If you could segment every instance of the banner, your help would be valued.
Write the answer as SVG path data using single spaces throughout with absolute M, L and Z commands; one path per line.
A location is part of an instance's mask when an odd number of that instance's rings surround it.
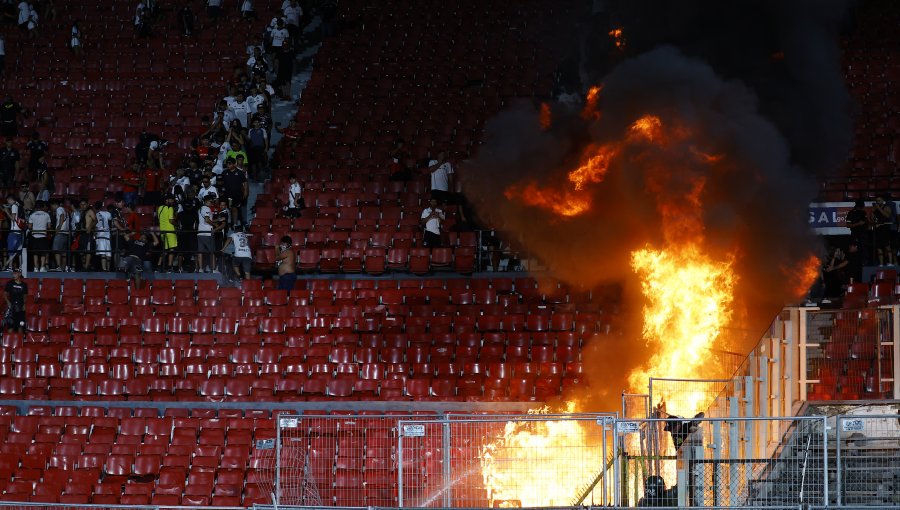
M 847 212 L 854 207 L 854 202 L 822 202 L 818 203 L 810 203 L 809 210 L 808 220 L 810 228 L 816 233 L 820 235 L 850 235 L 850 230 L 845 225 Z M 874 201 L 866 201 L 865 203 L 867 212 L 871 219 L 871 209 Z M 893 202 L 894 209 L 896 214 L 900 213 L 897 202 Z

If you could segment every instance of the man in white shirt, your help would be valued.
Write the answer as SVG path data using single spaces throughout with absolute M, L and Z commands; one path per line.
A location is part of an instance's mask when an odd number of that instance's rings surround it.
M 55 210 L 56 220 L 55 232 L 52 249 L 53 249 L 56 266 L 52 271 L 68 271 L 70 267 L 66 264 L 69 249 L 70 231 L 69 227 L 70 223 L 68 210 L 70 205 L 68 198 L 62 203 L 57 205 Z
M 299 34 L 300 23 L 300 19 L 303 13 L 303 11 L 296 0 L 288 0 L 282 3 L 282 12 L 284 19 L 285 17 L 287 27 L 292 36 L 295 37 Z
M 29 216 L 28 225 L 31 238 L 31 243 L 29 249 L 33 251 L 33 266 L 37 272 L 46 272 L 48 256 L 51 248 L 49 233 L 52 221 L 50 216 L 47 212 L 47 203 L 42 201 L 36 204 L 37 209 Z
M 102 271 L 110 271 L 110 262 L 112 255 L 112 251 L 110 237 L 110 233 L 112 222 L 112 215 L 107 209 L 106 205 L 101 201 L 96 201 L 95 206 L 97 221 L 95 230 L 96 234 L 96 253 L 100 258 Z
M 29 19 L 31 11 L 31 7 L 27 1 L 23 0 L 17 4 L 18 12 L 17 23 L 19 27 L 23 30 L 27 30 L 27 26 Z
M 424 246 L 429 248 L 440 247 L 442 243 L 441 238 L 442 224 L 445 219 L 445 214 L 443 210 L 439 208 L 437 199 L 431 197 L 429 207 L 425 208 L 421 215 L 421 223 L 424 228 Z
M 240 277 L 242 270 L 244 279 L 250 279 L 250 273 L 252 262 L 252 254 L 250 249 L 248 236 L 244 231 L 244 225 L 236 225 L 233 232 L 227 239 L 222 249 L 223 253 L 231 245 L 234 249 L 234 253 L 232 257 L 232 266 L 235 277 Z
M 238 93 L 232 102 L 229 107 L 235 119 L 236 119 L 241 123 L 241 127 L 248 128 L 249 126 L 249 117 L 251 112 L 251 108 L 243 93 Z
M 436 199 L 442 203 L 446 203 L 450 197 L 450 190 L 452 182 L 452 177 L 454 172 L 451 164 L 447 158 L 446 153 L 442 151 L 438 154 L 436 158 L 429 161 L 426 172 L 430 173 L 431 191 L 431 197 Z
M 217 188 L 211 184 L 211 180 L 208 176 L 204 176 L 201 182 L 201 186 L 197 194 L 198 198 L 202 201 L 205 201 L 206 196 L 211 194 L 215 196 L 219 195 Z
M 272 46 L 275 52 L 281 52 L 287 41 L 290 37 L 290 33 L 286 27 L 283 19 L 279 18 L 277 21 L 276 27 L 272 30 Z
M 209 267 L 204 266 L 204 255 L 208 255 L 211 266 L 214 270 L 216 266 L 215 251 L 215 245 L 213 235 L 214 222 L 213 218 L 212 205 L 217 197 L 214 193 L 209 193 L 202 199 L 203 204 L 198 213 L 198 231 L 197 235 L 198 257 L 198 262 L 197 267 L 200 272 L 213 272 Z

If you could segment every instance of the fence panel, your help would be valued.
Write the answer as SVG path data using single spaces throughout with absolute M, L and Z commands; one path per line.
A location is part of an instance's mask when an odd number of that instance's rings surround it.
M 653 416 L 667 418 L 669 414 L 687 417 L 692 417 L 699 413 L 707 410 L 731 379 L 711 379 L 705 380 L 689 379 L 651 378 L 649 383 L 651 414 L 657 411 L 664 414 Z
M 567 506 L 579 501 L 584 504 L 601 504 L 611 501 L 613 477 L 604 471 L 604 452 L 611 460 L 613 449 L 607 439 L 612 425 L 612 415 L 533 415 L 451 416 L 442 422 L 406 420 L 400 422 L 401 435 L 398 440 L 398 455 L 401 459 L 399 477 L 400 505 L 406 507 L 453 507 L 466 508 L 512 506 L 530 507 Z
M 848 415 L 837 417 L 836 431 L 837 483 L 837 504 L 850 505 L 895 506 L 900 505 L 900 493 L 897 489 L 896 480 L 900 479 L 900 426 L 897 415 Z
M 893 314 L 890 309 L 862 309 L 864 310 L 813 311 L 807 312 L 807 337 L 805 345 L 807 393 L 809 400 L 850 400 L 891 398 L 893 394 L 894 379 Z
M 653 499 L 653 505 L 734 506 L 759 505 L 770 506 L 825 502 L 827 491 L 827 440 L 823 417 L 798 417 L 794 418 L 748 418 L 656 419 L 616 422 L 617 443 L 622 454 L 617 465 L 622 492 L 619 504 L 636 504 L 642 496 Z

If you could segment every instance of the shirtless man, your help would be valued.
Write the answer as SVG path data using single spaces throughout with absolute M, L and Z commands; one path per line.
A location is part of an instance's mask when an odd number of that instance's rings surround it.
M 292 247 L 292 240 L 288 235 L 281 238 L 279 246 L 276 249 L 276 257 L 275 264 L 279 275 L 277 289 L 290 292 L 293 288 L 297 278 L 295 266 L 296 255 Z

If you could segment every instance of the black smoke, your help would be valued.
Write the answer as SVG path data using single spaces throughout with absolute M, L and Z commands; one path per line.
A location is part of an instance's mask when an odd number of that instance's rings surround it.
M 523 102 L 487 122 L 484 143 L 466 171 L 465 191 L 483 217 L 510 240 L 545 263 L 557 277 L 571 284 L 594 286 L 609 282 L 623 282 L 630 312 L 639 312 L 639 295 L 629 263 L 630 252 L 645 245 L 664 247 L 668 235 L 661 210 L 673 206 L 683 215 L 700 214 L 706 251 L 724 259 L 731 255 L 741 280 L 736 294 L 743 328 L 761 332 L 784 302 L 797 298 L 789 273 L 820 248 L 806 226 L 806 206 L 815 196 L 818 182 L 846 159 L 851 137 L 850 107 L 839 64 L 839 38 L 845 1 L 637 1 L 607 2 L 608 9 L 593 19 L 596 29 L 581 40 L 598 41 L 612 25 L 624 28 L 626 49 L 613 60 L 605 46 L 592 53 L 581 48 L 581 64 L 590 84 L 603 83 L 598 120 L 585 121 L 576 107 L 553 103 L 553 124 L 549 130 L 541 129 L 536 106 Z M 568 219 L 503 196 L 508 187 L 531 182 L 558 187 L 588 147 L 623 139 L 631 123 L 647 114 L 659 116 L 665 126 L 685 126 L 692 134 L 689 140 L 663 150 L 650 143 L 630 148 L 613 161 L 605 181 L 590 188 L 594 206 L 585 214 Z M 613 393 L 623 388 L 626 374 L 647 355 L 638 339 L 638 319 L 632 315 L 629 329 L 619 341 L 615 363 L 596 362 L 595 369 Z M 702 212 L 692 211 L 684 195 L 698 178 L 705 183 L 701 194 Z M 697 161 L 696 151 L 725 156 L 715 165 Z M 600 361 L 612 346 L 606 338 L 604 346 L 588 356 Z M 729 346 L 746 352 L 751 345 Z

